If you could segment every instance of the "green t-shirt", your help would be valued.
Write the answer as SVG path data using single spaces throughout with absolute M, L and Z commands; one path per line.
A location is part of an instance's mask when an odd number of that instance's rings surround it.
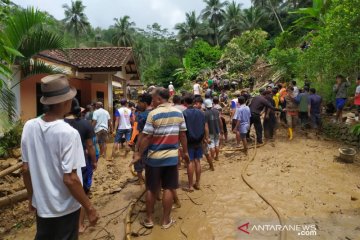
M 301 93 L 297 96 L 299 96 L 299 112 L 307 112 L 308 110 L 308 99 L 309 93 Z
M 208 87 L 211 87 L 213 85 L 213 81 L 214 80 L 210 79 L 208 81 Z

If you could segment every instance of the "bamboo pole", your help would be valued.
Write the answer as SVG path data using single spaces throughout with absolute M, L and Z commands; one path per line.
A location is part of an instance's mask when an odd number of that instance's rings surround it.
M 23 164 L 23 163 L 20 162 L 18 163 L 17 164 L 10 167 L 0 172 L 0 178 L 5 176 L 21 168 Z
M 17 192 L 13 194 L 0 198 L 0 207 L 6 206 L 11 204 L 19 202 L 24 200 L 27 199 L 27 190 L 25 189 L 22 190 Z

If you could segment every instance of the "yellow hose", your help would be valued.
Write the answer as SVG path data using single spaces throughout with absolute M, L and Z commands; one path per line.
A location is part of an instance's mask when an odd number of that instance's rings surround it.
M 284 226 L 285 224 L 285 222 L 283 218 L 278 209 L 269 202 L 269 200 L 267 200 L 265 196 L 264 196 L 260 193 L 250 184 L 248 180 L 246 180 L 245 175 L 247 169 L 251 162 L 253 162 L 256 156 L 257 152 L 257 141 L 255 137 L 254 156 L 251 158 L 250 159 L 248 155 L 248 160 L 249 160 L 243 169 L 241 173 L 241 176 L 243 180 L 249 187 L 250 188 L 254 190 L 260 198 L 268 204 L 274 211 L 279 219 L 280 225 Z M 279 240 L 286 240 L 286 230 L 284 231 L 280 231 Z

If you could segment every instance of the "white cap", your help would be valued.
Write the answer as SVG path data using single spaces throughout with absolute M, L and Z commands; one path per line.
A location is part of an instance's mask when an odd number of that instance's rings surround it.
M 204 102 L 205 107 L 208 108 L 212 108 L 213 106 L 212 100 L 210 99 L 206 99 Z

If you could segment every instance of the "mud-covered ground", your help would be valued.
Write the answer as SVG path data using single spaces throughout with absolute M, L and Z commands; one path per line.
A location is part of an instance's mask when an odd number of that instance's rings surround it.
M 151 230 L 143 229 L 139 223 L 144 216 L 144 198 L 140 197 L 144 191 L 144 186 L 137 185 L 128 167 L 131 153 L 125 157 L 123 152 L 113 161 L 100 160 L 99 167 L 95 174 L 95 179 L 91 197 L 101 216 L 98 225 L 87 229 L 80 239 L 124 239 L 125 229 L 125 219 L 131 202 L 136 201 L 130 220 L 133 239 L 279 239 L 279 232 L 273 229 L 279 224 L 279 220 L 273 209 L 264 201 L 241 179 L 241 172 L 249 160 L 256 154 L 245 174 L 246 179 L 279 211 L 286 224 L 291 230 L 286 232 L 286 239 L 336 239 L 351 240 L 360 239 L 360 165 L 358 160 L 352 164 L 345 164 L 335 160 L 341 143 L 326 140 L 313 134 L 296 133 L 293 141 L 287 141 L 285 129 L 280 128 L 277 134 L 276 140 L 249 152 L 249 158 L 239 151 L 224 151 L 234 145 L 233 140 L 224 147 L 219 160 L 215 162 L 215 172 L 210 171 L 206 161 L 202 161 L 203 172 L 201 182 L 201 190 L 190 193 L 177 189 L 182 207 L 173 210 L 172 215 L 177 224 L 167 230 L 161 230 L 161 202 L 156 202 L 155 213 L 155 227 Z M 26 211 L 26 203 L 22 203 L 1 210 L 1 226 L 12 226 L 11 232 L 6 229 L 3 239 L 33 239 L 35 232 L 34 217 Z M 186 185 L 187 179 L 186 171 L 182 168 L 180 172 L 181 187 Z M 238 228 L 246 223 L 249 228 L 242 227 L 248 234 Z M 253 229 L 262 226 L 269 229 Z M 302 236 L 298 234 L 312 235 L 314 236 Z

